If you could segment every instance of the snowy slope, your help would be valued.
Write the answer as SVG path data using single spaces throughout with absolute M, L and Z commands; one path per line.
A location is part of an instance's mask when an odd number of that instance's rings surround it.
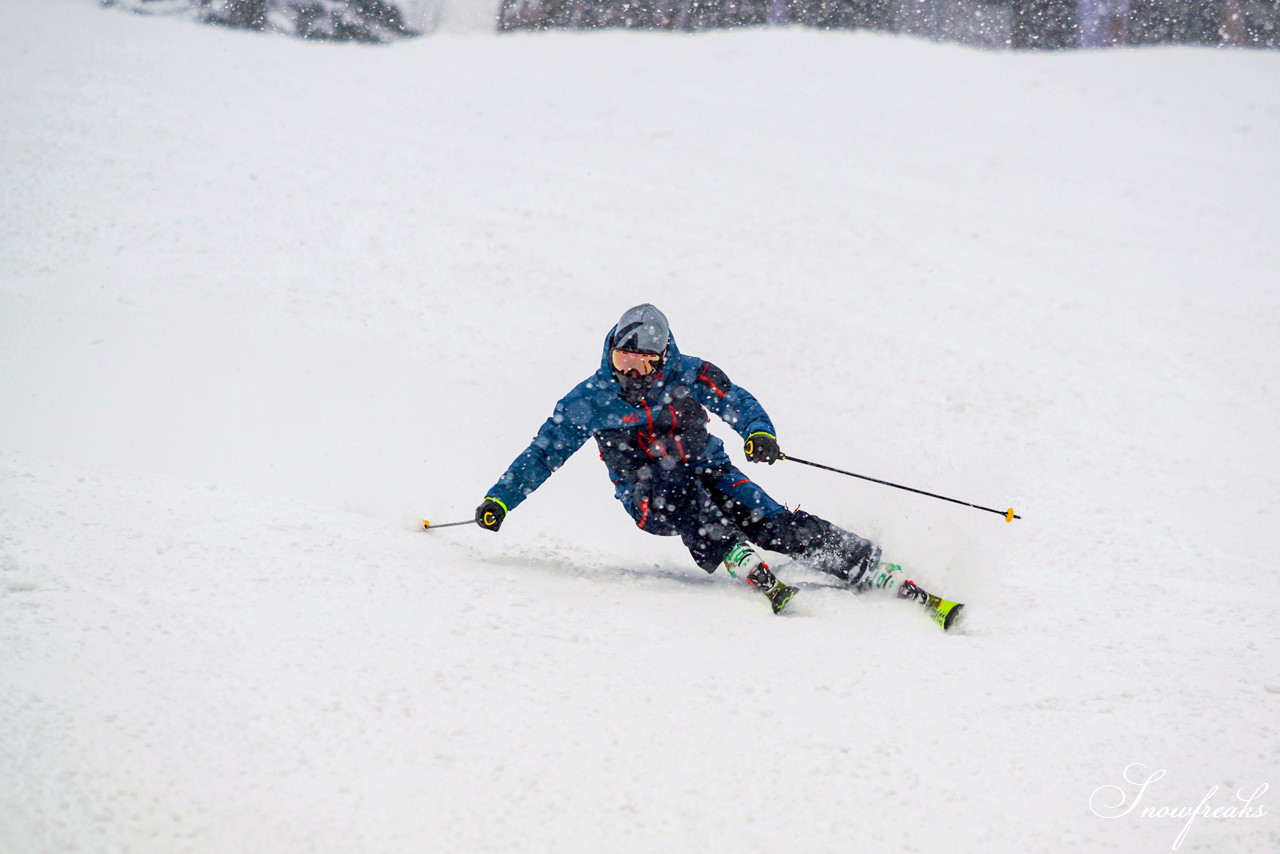
M 1187 820 L 1141 815 L 1142 808 L 1227 808 L 1279 777 L 1280 430 L 1280 54 L 1183 49 L 1055 55 L 993 54 L 862 33 L 440 35 L 381 49 L 314 45 L 102 10 L 87 0 L 0 1 L 0 850 L 17 852 L 596 851 L 1169 851 Z M 849 597 L 812 572 L 779 570 L 805 589 L 786 618 L 724 576 L 700 573 L 677 544 L 635 531 L 591 451 L 583 451 L 491 535 L 468 527 L 423 534 L 416 522 L 464 519 L 564 392 L 594 368 L 602 336 L 623 309 L 647 299 L 667 311 L 683 349 L 713 360 L 765 402 L 790 453 L 1024 514 L 1020 523 L 788 464 L 750 470 L 775 496 L 878 539 L 923 582 L 971 603 L 968 629 L 948 636 L 902 604 Z M 1249 805 L 1264 815 L 1193 819 L 1178 851 L 1251 852 L 1280 848 L 1275 790 Z

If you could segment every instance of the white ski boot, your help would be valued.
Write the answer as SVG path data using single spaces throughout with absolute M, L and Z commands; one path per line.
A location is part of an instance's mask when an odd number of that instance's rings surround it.
M 742 577 L 746 582 L 764 593 L 769 600 L 774 613 L 780 613 L 799 590 L 780 582 L 756 552 L 747 543 L 739 542 L 734 545 L 725 556 L 723 564 L 730 576 L 735 578 Z

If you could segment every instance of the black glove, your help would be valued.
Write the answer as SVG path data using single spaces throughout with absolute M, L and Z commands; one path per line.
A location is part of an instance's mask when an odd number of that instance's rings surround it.
M 491 498 L 486 498 L 476 510 L 475 515 L 475 522 L 481 527 L 495 532 L 499 530 L 507 512 L 501 503 Z
M 749 435 L 744 444 L 744 451 L 748 460 L 752 462 L 763 462 L 771 465 L 783 456 L 776 439 L 773 435 L 762 431 L 758 431 Z

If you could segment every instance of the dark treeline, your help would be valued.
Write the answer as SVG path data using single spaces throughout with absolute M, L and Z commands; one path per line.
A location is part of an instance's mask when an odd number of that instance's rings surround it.
M 627 28 L 693 31 L 715 28 L 793 24 L 828 29 L 864 29 L 912 34 L 991 47 L 1055 49 L 1167 43 L 1280 47 L 1280 0 L 503 0 L 498 22 L 500 30 Z
M 1280 48 L 1280 0 L 492 0 L 495 26 L 499 31 L 621 28 L 690 31 L 735 27 L 796 25 L 826 29 L 863 29 L 913 35 L 992 48 L 1057 49 L 1174 43 Z M 140 12 L 189 14 L 206 23 L 258 30 L 276 30 L 307 39 L 383 42 L 421 33 L 406 25 L 405 11 L 410 0 L 101 0 L 102 4 Z M 450 0 L 435 0 L 435 19 Z

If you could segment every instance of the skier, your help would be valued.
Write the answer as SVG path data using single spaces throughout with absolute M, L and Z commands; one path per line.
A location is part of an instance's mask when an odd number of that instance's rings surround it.
M 532 441 L 493 486 L 475 512 L 475 522 L 482 527 L 497 532 L 507 514 L 513 510 L 593 436 L 621 501 L 640 529 L 655 535 L 679 535 L 697 565 L 710 574 L 721 566 L 765 594 L 777 614 L 795 595 L 796 588 L 781 583 L 751 545 L 786 554 L 844 581 L 853 590 L 862 590 L 880 560 L 879 546 L 810 513 L 788 510 L 733 465 L 720 439 L 708 433 L 709 408 L 743 437 L 745 455 L 750 462 L 772 464 L 782 457 L 772 421 L 755 397 L 711 363 L 679 351 L 664 313 L 649 303 L 629 308 L 605 338 L 600 368 L 562 398 Z

